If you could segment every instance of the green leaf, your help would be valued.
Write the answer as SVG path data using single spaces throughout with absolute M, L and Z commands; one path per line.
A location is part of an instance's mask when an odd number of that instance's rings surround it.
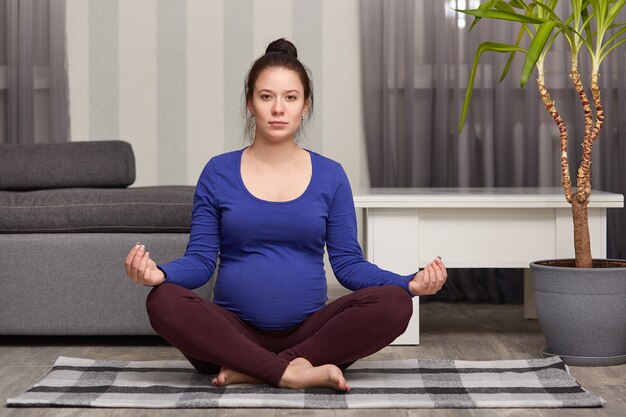
M 611 8 L 607 15 L 606 22 L 605 20 L 605 25 L 610 25 L 615 19 L 619 13 L 626 3 L 626 0 L 619 0 L 615 2 L 615 3 Z
M 626 22 L 621 22 L 623 23 L 616 23 L 612 24 L 608 27 L 608 31 L 609 30 L 615 29 L 619 27 L 626 26 Z
M 626 42 L 626 39 L 622 39 L 622 40 L 618 42 L 613 45 L 608 49 L 602 53 L 599 59 L 599 62 L 603 62 L 601 61 L 607 56 L 616 48 L 625 42 Z
M 499 81 L 502 82 L 505 78 L 506 77 L 511 66 L 514 58 L 517 51 L 515 50 L 511 52 L 503 70 Z M 527 24 L 523 24 L 521 27 L 516 40 L 515 46 L 519 46 L 520 43 L 523 38 L 524 33 L 527 28 Z
M 544 49 L 545 51 L 549 50 L 554 42 L 559 36 L 559 32 L 557 31 L 552 35 L 547 43 L 547 45 Z M 570 46 L 572 50 L 573 53 L 574 51 L 574 44 L 573 46 L 570 42 Z M 570 40 L 568 37 L 567 39 L 568 43 Z
M 596 16 L 596 23 L 599 30 L 605 27 L 604 23 L 608 9 L 608 5 L 604 2 L 600 0 L 590 0 L 591 7 Z
M 523 1 L 519 0 L 510 0 L 509 3 L 512 7 L 519 9 L 527 9 L 527 6 Z
M 574 16 L 580 16 L 582 8 L 582 0 L 571 0 L 572 8 Z
M 569 25 L 562 23 L 557 23 L 556 26 L 563 35 L 570 46 L 573 50 L 575 48 L 577 35 L 580 38 L 580 34 L 573 28 Z M 557 32 L 557 36 L 558 34 L 560 32 Z
M 538 60 L 543 51 L 546 44 L 552 32 L 556 25 L 556 22 L 550 21 L 542 24 L 539 27 L 529 46 L 525 61 L 523 65 L 521 80 L 521 86 L 524 88 Z
M 491 9 L 499 0 L 491 0 L 480 4 L 478 8 L 478 9 L 482 10 L 483 9 Z M 481 19 L 480 17 L 475 17 L 469 29 L 470 33 L 472 30 L 478 23 Z
M 521 23 L 540 24 L 544 23 L 544 21 L 539 19 L 524 15 L 515 13 L 511 13 L 497 10 L 490 10 L 472 9 L 464 10 L 454 9 L 455 11 L 481 18 L 487 18 L 491 19 L 512 21 Z
M 504 11 L 510 13 L 516 14 L 515 10 L 509 4 L 503 0 L 499 0 L 494 6 L 496 10 Z
M 532 0 L 533 2 L 548 14 L 552 20 L 559 22 L 563 22 L 562 21 L 555 13 L 553 9 L 548 6 L 544 4 L 543 4 L 537 0 Z
M 504 53 L 518 51 L 526 52 L 524 49 L 514 45 L 491 42 L 483 42 L 478 47 L 475 53 L 472 68 L 469 79 L 462 111 L 458 129 L 460 133 L 461 130 L 468 112 L 476 73 L 481 55 L 486 52 L 495 52 Z
M 586 39 L 588 42 L 590 46 L 593 35 L 592 34 L 592 30 L 590 26 L 590 23 L 594 15 L 594 13 L 589 14 L 589 12 L 588 8 L 584 5 L 582 6 L 584 6 L 581 10 L 581 16 L 583 19 L 583 25 L 586 36 Z
M 626 27 L 623 27 L 623 28 L 616 32 L 610 39 L 606 41 L 605 45 L 601 48 L 601 52 L 608 47 L 609 47 L 610 44 L 616 41 L 625 33 L 626 33 Z

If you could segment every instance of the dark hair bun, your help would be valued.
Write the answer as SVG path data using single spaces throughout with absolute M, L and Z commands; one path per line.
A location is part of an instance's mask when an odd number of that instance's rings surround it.
M 270 43 L 267 48 L 265 52 L 266 54 L 273 53 L 280 53 L 288 55 L 297 58 L 297 50 L 295 46 L 289 41 L 284 38 L 280 38 Z

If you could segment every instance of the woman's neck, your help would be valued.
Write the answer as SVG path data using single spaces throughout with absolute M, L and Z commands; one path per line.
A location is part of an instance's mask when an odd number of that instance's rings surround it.
M 255 141 L 248 147 L 248 153 L 256 158 L 269 162 L 284 162 L 288 161 L 300 152 L 301 148 L 292 140 L 278 143 L 270 143 L 262 141 Z

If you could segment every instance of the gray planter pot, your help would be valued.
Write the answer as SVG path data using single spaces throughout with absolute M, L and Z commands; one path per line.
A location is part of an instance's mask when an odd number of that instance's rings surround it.
M 535 294 L 538 319 L 548 346 L 543 354 L 560 356 L 566 364 L 577 366 L 599 366 L 616 365 L 626 363 L 626 267 L 612 268 L 574 268 L 572 260 L 551 260 L 532 262 L 530 266 L 534 276 Z M 573 267 L 552 266 L 556 263 L 571 264 Z M 624 262 L 610 259 L 609 262 Z M 594 260 L 594 264 L 603 261 Z

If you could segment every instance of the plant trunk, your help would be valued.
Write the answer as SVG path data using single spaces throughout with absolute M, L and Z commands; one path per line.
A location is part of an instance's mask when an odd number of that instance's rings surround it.
M 592 260 L 588 219 L 588 200 L 581 201 L 577 198 L 573 198 L 571 202 L 574 232 L 575 264 L 577 268 L 593 268 Z
M 540 95 L 546 109 L 555 122 L 559 130 L 561 154 L 560 161 L 561 166 L 562 184 L 566 200 L 572 205 L 572 213 L 574 233 L 575 265 L 580 268 L 592 268 L 592 261 L 588 223 L 588 213 L 587 206 L 589 201 L 590 187 L 589 174 L 590 164 L 586 164 L 583 168 L 579 169 L 577 181 L 578 189 L 574 195 L 571 186 L 567 149 L 568 145 L 568 135 L 564 121 L 556 109 L 555 105 L 546 87 L 543 68 L 539 68 L 537 83 Z M 584 108 L 586 117 L 585 137 L 587 141 L 591 138 L 593 121 L 591 107 L 588 101 L 577 70 L 575 64 L 571 76 Z M 591 155 L 591 142 L 585 142 L 588 156 Z
M 583 154 L 577 173 L 576 183 L 577 187 L 575 198 L 571 199 L 574 233 L 575 265 L 579 268 L 593 268 L 590 242 L 587 207 L 591 193 L 591 157 L 593 144 L 598 137 L 604 121 L 604 113 L 601 101 L 597 70 L 594 68 L 591 75 L 591 85 L 595 114 L 595 124 L 593 111 L 581 80 L 577 65 L 577 59 L 573 56 L 570 76 L 582 105 L 585 117 L 585 128 L 582 146 Z
M 551 97 L 545 85 L 545 76 L 543 68 L 538 68 L 538 75 L 537 82 L 539 93 L 545 108 L 556 124 L 560 135 L 560 141 L 559 141 L 561 150 L 560 163 L 561 168 L 562 186 L 566 200 L 571 203 L 573 197 L 573 193 L 571 187 L 571 180 L 569 172 L 569 166 L 567 150 L 568 150 L 568 135 L 565 123 L 555 106 L 554 100 Z

